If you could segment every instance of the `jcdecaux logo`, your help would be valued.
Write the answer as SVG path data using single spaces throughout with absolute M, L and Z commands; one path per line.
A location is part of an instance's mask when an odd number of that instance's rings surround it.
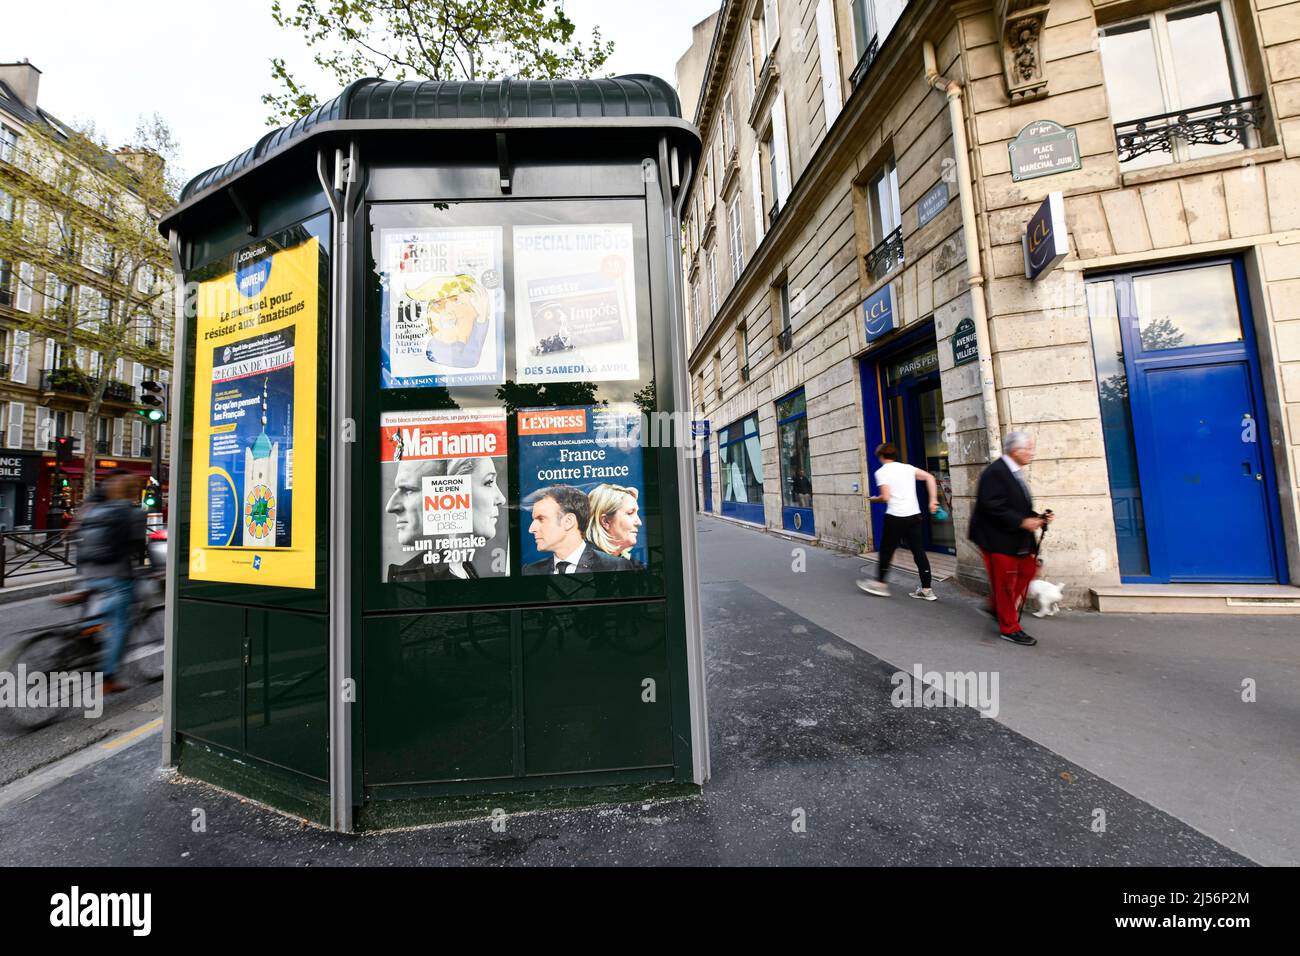
M 267 245 L 262 244 L 240 251 L 236 261 L 236 284 L 240 295 L 246 298 L 254 298 L 260 294 L 269 280 L 272 263 Z

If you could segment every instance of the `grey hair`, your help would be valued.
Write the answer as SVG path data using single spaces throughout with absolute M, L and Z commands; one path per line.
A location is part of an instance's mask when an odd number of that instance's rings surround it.
M 1024 446 L 1028 444 L 1032 441 L 1032 437 L 1028 432 L 1022 431 L 1011 431 L 1005 437 L 1003 443 L 1003 450 L 1004 454 L 1009 454 L 1016 449 Z

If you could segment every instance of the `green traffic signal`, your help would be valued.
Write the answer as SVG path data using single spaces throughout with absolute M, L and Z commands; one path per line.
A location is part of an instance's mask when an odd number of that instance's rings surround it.
M 149 422 L 155 424 L 164 422 L 166 418 L 165 412 L 160 408 L 154 407 L 138 408 L 135 413 Z

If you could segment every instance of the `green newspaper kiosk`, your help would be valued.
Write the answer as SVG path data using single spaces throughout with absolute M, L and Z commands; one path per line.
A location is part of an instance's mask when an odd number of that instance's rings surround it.
M 342 832 L 491 813 L 493 809 L 684 793 L 705 783 L 709 766 L 691 479 L 693 453 L 680 290 L 680 206 L 701 146 L 668 83 L 651 76 L 594 80 L 466 83 L 359 80 L 323 106 L 192 181 L 164 223 L 180 284 L 173 439 L 164 764 Z

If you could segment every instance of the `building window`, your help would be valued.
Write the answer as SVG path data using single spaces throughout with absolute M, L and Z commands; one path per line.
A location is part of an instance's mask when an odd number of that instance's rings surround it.
M 764 194 L 774 199 L 766 213 L 767 228 L 770 230 L 775 223 L 779 210 L 779 199 L 776 199 L 777 169 L 777 156 L 773 134 L 770 130 L 763 140 L 761 146 L 765 159 Z
M 778 452 L 782 478 L 782 506 L 787 509 L 812 509 L 811 469 L 808 434 L 805 393 L 802 387 L 775 403 L 778 434 Z M 783 517 L 794 526 L 793 530 L 811 534 L 811 514 L 788 514 Z
M 708 250 L 708 271 L 710 298 L 711 315 L 716 315 L 719 308 L 716 259 L 716 253 L 714 249 Z
M 743 323 L 737 326 L 735 344 L 738 364 L 740 371 L 741 382 L 747 382 L 750 376 L 747 329 Z
M 736 151 L 738 145 L 736 136 L 732 93 L 728 92 L 724 99 L 722 131 L 722 138 L 724 146 L 724 152 L 727 156 Z
M 757 414 L 756 413 L 718 431 L 720 476 L 722 487 L 722 514 L 759 523 L 763 523 L 763 473 Z
M 853 26 L 854 30 L 855 58 L 860 61 L 870 48 L 875 45 L 876 35 L 874 0 L 851 0 Z
M 19 312 L 30 313 L 32 306 L 32 294 L 34 282 L 34 269 L 30 263 L 21 263 L 18 272 L 18 286 L 15 298 L 15 307 Z
M 1235 27 L 1228 6 L 1216 2 L 1156 13 L 1099 30 L 1104 78 L 1115 128 L 1121 167 L 1126 171 L 1211 156 L 1258 145 L 1263 112 L 1261 97 L 1249 96 L 1239 56 Z
M 16 131 L 7 126 L 0 124 L 0 161 L 8 163 L 15 163 L 17 149 L 18 135 Z
M 698 343 L 701 337 L 702 331 L 702 324 L 699 281 L 691 284 L 691 309 L 693 317 L 695 333 L 695 341 Z
M 11 264 L 4 260 L 0 260 L 0 305 L 9 306 L 13 304 L 13 276 Z
M 733 284 L 739 281 L 744 268 L 744 257 L 743 236 L 741 228 L 740 209 L 740 201 L 739 196 L 734 196 L 728 211 L 729 237 L 733 280 Z
M 14 217 L 15 202 L 13 196 L 5 190 L 0 189 L 0 221 L 2 221 L 7 225 L 11 225 Z
M 783 352 L 789 351 L 792 345 L 792 328 L 791 324 L 792 316 L 788 281 L 783 279 L 777 288 L 777 300 L 779 327 L 777 334 L 777 345 L 779 350 Z
M 896 165 L 892 159 L 869 181 L 868 192 L 873 248 L 867 256 L 867 266 L 872 279 L 876 281 L 903 265 L 903 248 L 901 226 L 901 206 Z

